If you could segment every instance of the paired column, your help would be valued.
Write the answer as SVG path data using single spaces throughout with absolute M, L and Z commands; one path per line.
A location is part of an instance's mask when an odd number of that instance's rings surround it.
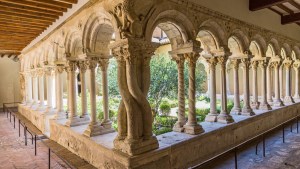
M 77 114 L 77 106 L 76 85 L 76 71 L 77 67 L 76 65 L 76 61 L 68 61 L 68 65 L 67 69 L 69 78 L 68 83 L 68 91 L 69 107 L 68 120 L 65 125 L 70 127 L 78 125 L 78 120 L 79 118 Z
M 241 63 L 243 71 L 243 90 L 244 92 L 243 97 L 244 105 L 242 109 L 242 115 L 250 116 L 255 115 L 255 114 L 252 109 L 250 105 L 250 92 L 249 81 L 249 77 L 250 59 L 248 58 L 243 58 L 242 60 L 241 58 Z
M 54 92 L 53 87 L 54 87 L 53 84 L 52 72 L 52 68 L 47 68 L 46 72 L 47 88 L 47 108 L 50 109 L 53 107 L 53 90 Z
M 184 78 L 184 66 L 185 60 L 183 55 L 178 55 L 175 57 L 173 57 L 173 60 L 175 60 L 177 64 L 178 76 L 178 115 L 177 113 L 178 120 L 175 124 L 172 131 L 183 132 L 184 128 L 182 127 L 184 126 L 186 121 L 185 116 L 185 95 Z
M 253 84 L 253 99 L 251 105 L 252 108 L 254 109 L 258 109 L 260 104 L 258 101 L 258 94 L 257 79 L 257 70 L 258 62 L 256 61 L 252 61 L 252 74 L 253 80 L 252 78 Z
M 284 69 L 285 67 L 286 79 L 286 89 L 284 101 L 285 104 L 290 104 L 295 103 L 291 95 L 291 70 L 290 72 L 292 64 L 292 62 L 290 61 L 286 61 L 288 62 L 283 63 Z
M 280 73 L 279 69 L 280 67 L 280 63 L 279 61 L 277 62 L 271 62 L 271 66 L 273 67 L 274 71 L 274 86 L 275 94 L 273 102 L 273 106 L 278 107 L 284 106 L 280 96 Z
M 104 128 L 105 129 L 105 133 L 111 132 L 115 131 L 112 128 L 112 123 L 109 116 L 109 106 L 108 89 L 107 72 L 108 67 L 109 63 L 109 59 L 103 58 L 99 59 L 99 62 L 98 62 L 101 69 L 102 79 L 102 88 L 103 104 L 103 108 L 104 118 L 101 124 Z
M 59 119 L 67 117 L 66 116 L 64 113 L 63 106 L 63 90 L 62 77 L 62 73 L 64 69 L 63 66 L 61 66 L 57 65 L 55 71 L 55 78 L 56 94 L 56 114 L 55 119 Z
M 86 78 L 85 74 L 86 76 L 87 65 L 85 61 L 79 61 L 78 64 L 79 69 L 80 73 L 81 90 L 81 113 L 80 117 L 83 118 L 85 119 L 83 120 L 88 120 L 90 119 L 88 114 L 87 105 L 87 95 L 86 82 Z
M 89 77 L 90 83 L 90 103 L 91 107 L 90 118 L 90 122 L 87 129 L 84 131 L 84 135 L 90 137 L 102 134 L 103 129 L 104 129 L 97 120 L 96 101 L 96 74 L 95 70 L 97 66 L 97 61 L 91 59 L 91 60 L 88 61 L 88 67 L 90 71 L 90 79 Z
M 259 104 L 259 109 L 264 110 L 270 110 L 272 109 L 270 105 L 268 104 L 267 99 L 267 90 L 266 75 L 266 71 L 268 64 L 269 61 L 266 59 L 270 59 L 268 58 L 265 59 L 267 60 L 262 60 L 258 61 L 259 63 L 259 65 L 262 71 L 262 101 L 260 105 Z
M 32 94 L 32 78 L 30 73 L 27 73 L 25 77 L 26 79 L 26 102 L 28 103 L 32 103 L 33 100 L 31 99 L 33 99 Z
M 269 103 L 273 102 L 272 95 L 272 68 L 273 67 L 269 66 L 267 68 L 267 100 Z
M 239 74 L 238 72 L 240 61 L 237 59 L 233 60 L 232 61 L 233 65 L 234 69 L 233 68 L 234 74 L 234 106 L 232 110 L 231 109 L 231 114 L 240 115 L 241 115 L 240 99 L 239 86 Z
M 205 121 L 210 122 L 217 122 L 217 118 L 218 114 L 216 106 L 216 69 L 217 61 L 216 57 L 209 57 L 211 58 L 207 58 L 206 60 L 209 65 L 209 69 L 210 75 L 209 73 L 210 78 L 210 82 L 209 86 L 210 90 L 209 95 L 210 93 L 210 113 L 206 116 Z
M 221 56 L 217 57 L 219 63 L 221 67 L 221 111 L 217 118 L 217 121 L 221 123 L 230 123 L 234 122 L 233 118 L 232 117 L 227 111 L 227 101 L 226 84 L 226 61 L 228 60 L 228 56 L 224 55 L 225 56 Z
M 196 63 L 199 57 L 199 53 L 187 53 L 189 54 L 185 54 L 185 59 L 187 60 L 189 67 L 189 106 L 188 121 L 184 126 L 185 133 L 192 134 L 198 134 L 204 132 L 203 128 L 197 123 L 196 114 L 196 109 L 195 104 L 196 106 L 195 97 L 195 93 L 196 95 L 195 88 L 195 73 Z
M 32 72 L 33 87 L 33 104 L 37 105 L 38 103 L 38 79 L 37 72 L 35 71 Z
M 281 65 L 279 67 L 279 82 L 280 94 L 280 98 L 283 99 L 284 99 L 283 90 L 283 67 L 285 66 Z
M 38 83 L 39 89 L 39 101 L 40 99 L 39 105 L 40 107 L 44 107 L 45 103 L 43 102 L 45 102 L 44 91 L 44 74 L 45 74 L 43 70 L 38 70 L 38 74 L 39 84 Z
M 293 67 L 295 71 L 295 90 L 294 99 L 300 99 L 299 90 L 299 84 L 300 86 L 299 81 L 299 69 L 300 65 L 299 63 L 295 63 L 294 62 Z

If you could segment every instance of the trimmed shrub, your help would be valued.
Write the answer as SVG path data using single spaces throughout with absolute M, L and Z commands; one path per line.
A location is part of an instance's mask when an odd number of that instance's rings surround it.
M 170 114 L 171 108 L 170 104 L 167 102 L 165 101 L 161 103 L 159 109 L 160 107 L 161 113 L 163 116 L 168 116 Z

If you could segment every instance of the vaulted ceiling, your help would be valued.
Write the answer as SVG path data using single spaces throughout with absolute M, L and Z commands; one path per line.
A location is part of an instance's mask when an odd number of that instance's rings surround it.
M 281 22 L 283 25 L 293 23 L 300 25 L 300 0 L 249 0 L 249 8 L 252 12 L 253 11 L 264 9 L 269 9 L 275 12 L 281 16 Z
M 34 39 L 39 35 L 57 19 L 65 12 L 75 4 L 76 4 L 78 0 L 0 0 L 0 57 L 8 56 L 9 57 L 15 57 L 20 54 L 21 50 L 25 47 Z

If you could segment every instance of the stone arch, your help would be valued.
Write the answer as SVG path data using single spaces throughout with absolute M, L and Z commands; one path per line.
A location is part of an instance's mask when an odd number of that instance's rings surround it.
M 281 51 L 279 43 L 277 40 L 278 39 L 272 38 L 268 43 L 268 48 L 269 46 L 272 47 L 273 53 L 274 51 L 275 56 L 278 55 L 280 55 L 280 49 Z
M 238 29 L 237 29 L 233 31 L 232 32 L 229 36 L 228 40 L 231 38 L 233 38 L 233 40 L 234 40 L 238 43 L 240 50 L 241 54 L 242 53 L 247 50 L 248 50 L 248 47 L 250 44 L 249 38 L 243 33 L 244 32 Z M 230 41 L 228 41 L 228 45 L 230 45 L 229 42 Z
M 199 28 L 197 37 L 201 39 L 201 37 L 199 37 L 199 33 L 202 33 L 200 32 L 205 31 L 211 35 L 215 42 L 216 49 L 222 48 L 220 47 L 226 48 L 228 43 L 228 40 L 226 36 L 226 33 L 222 27 L 215 21 L 211 19 L 210 19 L 203 22 L 202 23 Z
M 272 44 L 268 44 L 267 50 L 266 53 L 266 57 L 272 57 L 270 58 L 275 57 L 276 57 L 276 52 Z
M 100 53 L 101 53 L 101 47 L 103 51 L 103 45 L 106 51 L 106 53 L 109 52 L 108 47 L 108 45 L 112 39 L 112 35 L 114 34 L 115 39 L 120 39 L 120 35 L 116 33 L 118 30 L 112 17 L 104 11 L 94 13 L 89 16 L 83 30 L 83 45 L 85 52 Z
M 254 50 L 254 46 L 259 51 L 251 54 L 255 55 L 255 57 L 265 57 L 266 55 L 267 48 L 267 44 L 265 40 L 261 35 L 258 34 L 254 35 L 251 39 L 251 40 L 249 48 L 252 53 L 255 49 Z
M 72 31 L 68 32 L 65 38 L 65 43 L 64 43 L 66 55 L 68 55 L 65 57 L 77 57 L 82 54 L 83 54 L 84 51 L 83 50 L 82 35 L 80 31 L 78 30 L 70 30 Z
M 160 11 L 155 12 L 149 20 L 146 26 L 145 34 L 145 38 L 147 41 L 151 41 L 153 33 L 156 27 L 158 27 L 162 29 L 167 35 L 170 40 L 170 42 L 172 45 L 172 49 L 176 49 L 179 46 L 186 43 L 191 40 L 193 40 L 192 31 L 194 26 L 193 25 L 191 21 L 182 13 L 176 10 L 171 9 L 162 12 Z
M 298 46 L 294 46 L 293 49 L 293 50 L 295 53 L 296 59 L 300 59 L 300 48 Z
M 284 49 L 286 56 L 287 57 L 291 57 L 292 51 L 292 50 L 289 44 L 285 43 L 282 45 L 282 49 Z

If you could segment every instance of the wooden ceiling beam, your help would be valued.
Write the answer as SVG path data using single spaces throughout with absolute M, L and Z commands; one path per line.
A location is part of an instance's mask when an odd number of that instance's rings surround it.
M 288 1 L 289 0 L 249 0 L 249 10 L 254 11 L 262 9 L 267 8 L 278 5 L 279 4 L 281 4 Z
M 0 12 L 7 12 L 19 14 L 23 15 L 27 15 L 40 17 L 52 19 L 58 19 L 59 17 L 60 16 L 54 15 L 41 13 L 37 12 L 33 12 L 20 9 L 17 10 L 5 7 L 0 7 Z
M 290 14 L 293 14 L 294 13 L 293 10 L 290 9 L 282 4 L 279 4 L 276 6 L 287 12 Z
M 0 13 L 0 22 L 7 25 L 19 25 L 33 27 L 41 28 L 45 28 L 49 25 L 48 24 L 39 22 L 34 22 L 30 20 L 26 19 L 23 19 L 11 17 L 7 17 L 3 16 Z
M 78 3 L 78 0 L 54 0 L 57 1 L 71 4 L 75 4 Z
M 56 20 L 53 18 L 47 18 L 39 16 L 33 16 L 25 14 L 19 14 L 15 12 L 1 11 L 0 14 L 2 15 L 9 16 L 13 16 L 23 18 L 27 18 L 38 21 L 48 21 L 52 22 Z
M 288 2 L 292 5 L 300 10 L 300 5 L 293 0 L 289 0 Z
M 71 8 L 72 6 L 72 4 L 64 3 L 58 1 L 50 0 L 52 1 L 46 0 L 25 0 L 28 1 L 34 2 L 47 5 L 56 7 L 67 8 Z
M 28 18 L 24 18 L 10 15 L 3 15 L 1 12 L 0 14 L 0 20 L 4 20 L 11 21 L 15 22 L 28 23 L 35 25 L 42 25 L 46 27 L 49 25 L 50 25 L 54 22 L 48 21 L 41 21 L 43 20 L 38 21 L 33 19 Z
M 32 7 L 25 6 L 23 5 L 16 4 L 12 4 L 5 2 L 1 2 L 0 0 L 0 7 L 6 7 L 8 8 L 20 10 L 20 9 L 31 12 L 37 12 L 45 14 L 53 15 L 62 16 L 63 14 L 63 12 L 57 12 L 43 9 Z
M 286 15 L 281 17 L 281 24 L 283 24 L 283 25 L 292 23 L 300 21 L 300 13 L 293 13 L 295 14 Z
M 0 29 L 1 33 L 10 34 L 20 34 L 27 35 L 31 35 L 35 36 L 40 34 L 40 32 L 34 31 L 35 32 L 29 31 L 25 31 L 13 29 L 4 29 L 0 27 Z
M 2 23 L 0 19 L 0 25 L 1 28 L 5 28 L 10 29 L 10 28 L 15 29 L 24 29 L 26 32 L 26 30 L 31 31 L 41 31 L 45 30 L 45 27 L 35 26 L 28 25 L 22 24 L 17 24 L 16 22 L 16 24 L 4 22 L 3 21 Z
M 23 5 L 25 6 L 37 8 L 42 9 L 58 12 L 66 12 L 67 10 L 67 8 L 57 7 L 46 5 L 34 2 L 27 1 L 23 0 L 0 0 L 1 2 L 5 2 L 13 4 Z
M 22 33 L 20 32 L 29 33 L 39 33 L 43 32 L 43 29 L 28 29 L 23 27 L 23 28 L 18 27 L 4 26 L 0 25 L 0 30 L 3 31 L 11 31 L 18 32 Z
M 278 11 L 270 7 L 268 9 L 278 14 L 278 15 L 283 16 L 281 15 L 283 14 Z

